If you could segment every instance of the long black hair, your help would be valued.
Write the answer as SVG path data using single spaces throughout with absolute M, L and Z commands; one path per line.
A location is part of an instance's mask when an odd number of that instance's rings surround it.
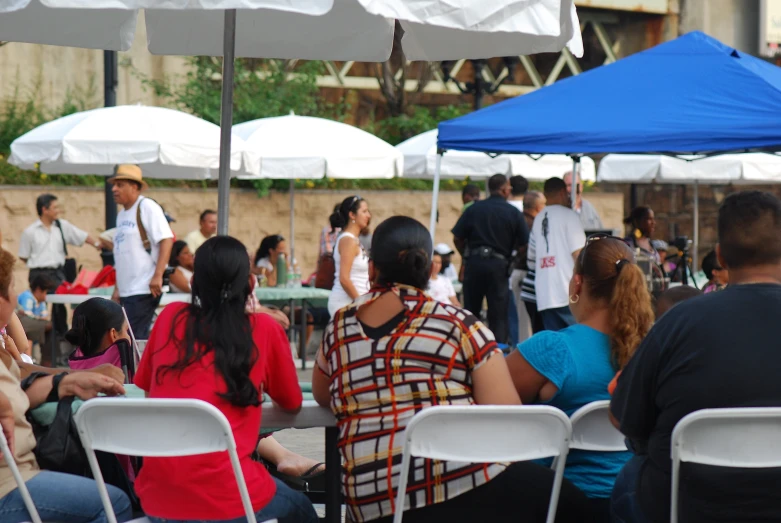
M 270 235 L 263 238 L 257 251 L 255 255 L 253 264 L 256 265 L 262 259 L 270 256 L 270 251 L 278 246 L 281 242 L 286 241 L 284 237 L 280 235 Z
M 394 216 L 381 223 L 374 232 L 371 248 L 371 258 L 379 274 L 377 283 L 389 285 L 396 284 L 410 285 L 419 289 L 425 289 L 429 281 L 432 259 L 432 241 L 430 233 L 421 223 L 412 218 L 404 216 Z
M 177 267 L 180 265 L 178 259 L 179 256 L 184 248 L 188 246 L 186 242 L 181 240 L 174 241 L 169 259 L 169 267 Z
M 337 228 L 344 228 L 350 221 L 349 213 L 357 213 L 361 203 L 365 200 L 357 195 L 346 198 L 336 209 L 330 218 L 330 222 L 332 229 Z
M 65 335 L 66 340 L 75 346 L 80 348 L 83 355 L 88 357 L 98 353 L 102 339 L 112 328 L 118 332 L 122 330 L 125 320 L 121 306 L 110 300 L 96 297 L 88 300 L 78 305 L 73 314 L 72 327 Z
M 179 353 L 176 363 L 160 368 L 162 372 L 176 371 L 181 372 L 199 361 L 210 352 L 214 354 L 214 367 L 226 384 L 226 391 L 218 395 L 237 407 L 260 406 L 259 385 L 250 380 L 250 373 L 259 355 L 253 340 L 249 316 L 245 312 L 245 305 L 250 292 L 249 267 L 245 246 L 237 239 L 226 236 L 218 236 L 208 240 L 198 249 L 192 286 L 192 304 L 178 314 L 174 319 L 169 341 L 175 344 Z M 182 320 L 186 322 L 184 339 L 177 339 L 176 330 Z

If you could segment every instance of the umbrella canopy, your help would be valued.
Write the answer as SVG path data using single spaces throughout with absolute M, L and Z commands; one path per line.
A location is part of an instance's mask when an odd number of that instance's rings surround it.
M 396 19 L 406 31 L 401 43 L 408 59 L 436 60 L 518 55 L 561 50 L 566 44 L 576 56 L 582 56 L 583 48 L 573 0 L 495 0 L 489 3 L 482 0 L 346 0 L 158 0 L 12 0 L 7 13 L 0 18 L 0 30 L 3 40 L 117 50 L 129 50 L 139 9 L 144 8 L 149 49 L 154 53 L 167 54 L 223 56 L 220 162 L 218 200 L 219 234 L 228 234 L 230 130 L 231 123 L 235 56 L 278 58 L 385 61 L 391 55 Z M 71 8 L 78 16 L 63 24 L 66 8 Z M 98 14 L 110 15 L 111 19 L 98 20 Z
M 613 154 L 605 156 L 600 162 L 598 175 L 599 181 L 633 183 L 652 183 L 688 184 L 701 183 L 707 184 L 774 183 L 781 183 L 781 155 L 765 153 L 745 153 L 743 154 L 728 154 L 699 159 L 691 156 L 679 158 L 655 155 L 633 155 Z
M 583 49 L 573 0 L 497 0 L 487 3 L 482 0 L 421 0 L 413 2 L 402 0 L 161 0 L 11 0 L 0 7 L 6 13 L 0 20 L 0 30 L 3 40 L 126 51 L 132 44 L 139 9 L 144 9 L 149 50 L 154 54 L 223 56 L 223 11 L 237 9 L 236 56 L 252 57 L 376 61 L 388 60 L 393 43 L 394 19 L 399 20 L 404 31 L 402 43 L 407 59 L 437 60 L 515 55 L 558 51 L 569 43 L 572 52 L 581 57 Z M 79 8 L 67 12 L 51 8 Z
M 72 114 L 44 124 L 16 139 L 11 145 L 10 163 L 30 169 L 38 165 L 43 172 L 54 174 L 112 174 L 114 165 L 121 163 L 140 164 L 146 178 L 181 179 L 207 179 L 219 166 L 220 128 L 216 125 L 184 112 L 163 108 L 133 105 L 97 109 Z M 236 172 L 241 168 L 243 141 L 235 136 L 232 141 L 231 169 Z
M 781 68 L 731 48 L 700 32 L 693 32 L 677 39 L 559 82 L 531 93 L 440 124 L 439 146 L 444 149 L 515 153 L 621 153 L 704 154 L 753 150 L 781 150 L 781 128 L 778 117 L 781 112 Z
M 560 177 L 565 173 L 572 170 L 572 161 L 569 157 L 561 155 L 547 155 L 540 157 L 531 157 L 527 155 L 503 155 L 492 157 L 485 153 L 472 151 L 447 151 L 442 155 L 441 176 L 447 178 L 486 178 L 498 173 L 510 176 L 521 175 L 531 181 L 544 181 L 552 177 Z M 404 155 L 404 176 L 416 178 L 435 178 L 437 155 L 437 139 L 438 131 L 434 129 L 410 138 L 396 146 Z M 591 158 L 585 157 L 581 159 L 581 178 L 586 181 L 595 181 L 595 164 Z
M 384 140 L 353 126 L 328 119 L 290 115 L 279 117 L 263 118 L 233 126 L 233 132 L 245 141 L 244 162 L 246 174 L 241 178 L 319 179 L 324 177 L 355 179 L 378 178 L 390 178 L 403 175 L 403 154 Z

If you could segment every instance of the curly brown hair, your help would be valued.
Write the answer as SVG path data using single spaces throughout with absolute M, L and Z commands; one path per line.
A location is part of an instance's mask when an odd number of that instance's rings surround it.
M 575 264 L 575 274 L 581 275 L 590 298 L 608 305 L 610 312 L 610 339 L 613 364 L 619 369 L 623 368 L 653 325 L 654 315 L 651 296 L 648 290 L 644 274 L 637 265 L 632 249 L 620 239 L 607 237 L 589 243 L 581 252 Z
M 9 290 L 13 276 L 13 270 L 16 259 L 14 255 L 0 247 L 0 296 L 4 298 L 8 298 Z

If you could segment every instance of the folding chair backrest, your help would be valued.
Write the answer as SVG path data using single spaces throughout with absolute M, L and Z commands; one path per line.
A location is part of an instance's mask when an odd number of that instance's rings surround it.
M 17 487 L 22 497 L 24 504 L 33 523 L 41 523 L 41 520 L 21 474 L 16 464 L 15 459 L 9 448 L 8 443 L 1 429 L 0 432 L 0 449 L 6 465 L 10 470 L 17 484 Z
M 570 418 L 572 425 L 572 436 L 569 448 L 589 451 L 610 452 L 626 451 L 627 448 L 624 435 L 614 427 L 609 418 L 609 400 L 592 402 L 582 407 L 572 414 Z
M 781 467 L 781 408 L 740 408 L 706 409 L 694 412 L 681 419 L 673 430 L 671 447 L 672 467 L 671 496 L 671 523 L 677 523 L 680 462 L 690 462 L 715 466 L 739 468 L 770 468 Z
M 556 509 L 571 433 L 570 419 L 560 409 L 544 406 L 441 406 L 427 408 L 416 414 L 406 427 L 402 466 L 396 504 L 395 523 L 401 523 L 410 462 L 412 456 L 448 461 L 483 463 L 510 461 L 525 461 L 548 457 L 559 457 L 548 516 L 548 522 L 554 522 Z M 484 444 L 474 445 L 474 441 L 480 441 Z
M 76 415 L 75 420 L 104 504 L 110 523 L 116 522 L 100 471 L 94 454 L 95 450 L 126 455 L 152 457 L 170 457 L 203 454 L 227 450 L 232 464 L 248 521 L 255 523 L 254 514 L 240 465 L 230 424 L 220 410 L 208 403 L 199 400 L 185 399 L 155 399 L 97 398 L 84 403 Z

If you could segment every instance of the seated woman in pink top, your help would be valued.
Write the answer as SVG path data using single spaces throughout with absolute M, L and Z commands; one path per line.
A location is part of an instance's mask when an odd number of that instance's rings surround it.
M 261 423 L 261 404 L 264 393 L 283 409 L 296 413 L 302 405 L 302 396 L 287 339 L 281 327 L 266 314 L 247 314 L 245 308 L 250 291 L 250 270 L 244 246 L 235 238 L 220 236 L 206 241 L 198 250 L 192 284 L 193 304 L 175 303 L 166 307 L 158 318 L 137 371 L 135 382 L 152 398 L 189 398 L 203 400 L 217 407 L 226 417 L 231 425 L 248 491 L 258 522 L 276 518 L 280 523 L 315 523 L 318 517 L 307 497 L 271 477 L 263 465 L 251 459 L 259 438 Z M 232 468 L 226 452 L 171 458 L 146 458 L 136 483 L 136 490 L 145 513 L 155 523 L 166 521 L 245 521 L 244 511 Z

